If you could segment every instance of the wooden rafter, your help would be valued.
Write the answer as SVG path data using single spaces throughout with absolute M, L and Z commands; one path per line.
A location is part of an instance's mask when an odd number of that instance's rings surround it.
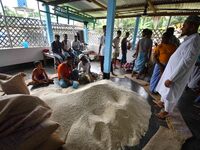
M 125 9 L 127 9 L 137 7 L 142 7 L 146 4 L 142 3 L 138 3 L 140 4 L 125 5 L 119 6 L 116 7 L 116 10 Z M 101 8 L 97 8 L 99 9 L 86 9 L 81 11 L 84 12 L 90 12 L 99 11 L 103 11 L 103 9 Z
M 156 9 L 151 0 L 147 0 L 147 2 L 151 10 L 155 13 L 156 13 Z
M 152 1 L 152 5 L 155 7 L 158 5 L 173 4 L 178 4 L 189 3 L 193 4 L 191 3 L 199 2 L 199 0 L 167 0 L 165 1 L 162 0 L 158 1 Z M 125 5 L 117 6 L 116 9 L 117 10 L 127 9 L 139 7 L 144 7 L 145 5 L 145 3 L 136 3 L 138 4 Z M 97 8 L 99 9 L 86 9 L 81 11 L 84 12 L 92 12 L 99 11 L 103 11 L 103 9 L 101 8 Z
M 92 2 L 98 6 L 102 8 L 100 9 L 106 10 L 108 8 L 106 6 L 96 0 L 87 0 L 88 2 Z
M 47 4 L 48 5 L 58 5 L 66 3 L 70 3 L 80 1 L 87 1 L 85 0 L 56 0 L 48 2 L 45 1 L 47 0 L 39 0 L 37 1 L 41 1 Z
M 169 9 L 165 8 L 159 8 L 161 9 L 157 9 L 157 11 L 183 11 L 181 12 L 186 11 L 187 13 L 187 11 L 191 12 L 192 11 L 200 11 L 200 9 L 191 9 L 177 8 L 167 8 Z M 127 10 L 120 10 L 116 12 L 119 14 L 125 14 L 134 12 L 137 13 L 141 12 L 142 13 L 144 9 L 145 8 L 135 8 L 137 9 Z
M 105 10 L 107 10 L 107 7 L 101 3 L 96 0 L 87 0 L 88 2 L 92 2 L 98 6 Z M 120 16 L 119 15 L 116 11 L 116 16 Z
M 200 11 L 193 11 L 187 12 L 183 11 L 185 12 L 169 12 L 171 13 L 166 12 L 162 12 L 158 13 L 159 12 L 155 13 L 148 13 L 147 17 L 148 16 L 181 16 L 196 15 L 200 15 Z M 143 16 L 143 13 L 139 13 L 141 14 L 137 14 L 125 15 L 117 16 L 114 18 L 130 18 L 134 17 Z M 96 19 L 104 19 L 107 17 L 105 16 L 103 17 L 96 17 Z
M 199 0 L 158 0 L 155 2 L 152 3 L 155 4 L 159 4 L 157 5 L 166 4 L 175 4 L 186 3 L 190 3 L 199 2 Z

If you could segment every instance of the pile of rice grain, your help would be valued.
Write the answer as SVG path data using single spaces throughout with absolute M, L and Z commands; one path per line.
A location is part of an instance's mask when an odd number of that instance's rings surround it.
M 149 120 L 151 113 L 149 104 L 136 93 L 132 91 L 127 90 L 123 87 L 120 87 L 112 82 L 107 80 L 103 80 L 98 82 L 90 84 L 80 89 L 74 91 L 68 94 L 52 90 L 48 94 L 44 91 L 47 94 L 42 95 L 41 90 L 39 94 L 38 92 L 39 97 L 45 101 L 53 110 L 52 119 L 57 122 L 61 125 L 61 129 L 59 131 L 60 136 L 66 141 L 65 149 L 70 150 L 116 150 L 125 145 L 133 146 L 139 143 L 141 136 L 145 134 L 149 124 Z

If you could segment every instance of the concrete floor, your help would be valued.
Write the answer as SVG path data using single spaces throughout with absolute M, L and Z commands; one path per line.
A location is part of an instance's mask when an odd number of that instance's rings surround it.
M 125 150 L 141 150 L 148 142 L 151 138 L 157 131 L 160 125 L 167 127 L 165 126 L 167 126 L 166 122 L 158 119 L 153 115 L 159 111 L 153 107 L 152 99 L 153 100 L 151 96 L 146 92 L 144 88 L 133 81 L 127 78 L 112 78 L 111 80 L 116 83 L 129 89 L 137 93 L 141 96 L 149 103 L 151 107 L 151 111 L 152 113 L 151 117 L 149 121 L 149 126 L 147 131 L 145 135 L 140 141 L 140 142 L 137 146 L 133 147 L 125 147 Z
M 185 150 L 200 150 L 200 107 L 198 107 L 198 108 L 194 106 L 194 101 L 198 95 L 193 91 L 189 89 L 188 89 L 186 90 L 185 90 L 182 96 L 179 101 L 178 106 L 179 109 L 187 125 L 191 131 L 193 135 L 193 137 L 187 140 L 183 146 L 182 149 Z

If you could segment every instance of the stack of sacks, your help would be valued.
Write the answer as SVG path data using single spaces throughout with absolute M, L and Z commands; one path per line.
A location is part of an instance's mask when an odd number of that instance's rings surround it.
M 30 93 L 27 86 L 26 85 L 24 78 L 25 74 L 23 73 L 19 73 L 13 76 L 6 75 L 4 74 L 0 74 L 0 83 L 2 91 L 6 94 L 30 94 Z
M 3 80 L 7 80 L 11 78 L 13 76 L 6 74 L 0 73 L 0 79 Z
M 28 95 L 23 95 L 20 94 L 16 95 L 7 95 L 0 98 L 0 149 L 3 150 L 55 150 L 65 143 L 61 140 L 59 138 L 55 132 L 59 125 L 59 124 L 49 119 L 51 114 L 51 110 L 48 105 L 41 100 L 37 97 L 32 96 Z

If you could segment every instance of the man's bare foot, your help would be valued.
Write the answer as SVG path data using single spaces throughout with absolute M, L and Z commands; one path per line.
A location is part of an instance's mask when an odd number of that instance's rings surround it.
M 154 115 L 160 119 L 164 119 L 162 120 L 166 119 L 166 117 L 170 114 L 168 112 L 164 111 L 165 112 L 160 112 Z
M 160 108 L 164 108 L 164 102 L 160 101 L 153 100 L 153 101 L 156 105 L 157 106 Z

